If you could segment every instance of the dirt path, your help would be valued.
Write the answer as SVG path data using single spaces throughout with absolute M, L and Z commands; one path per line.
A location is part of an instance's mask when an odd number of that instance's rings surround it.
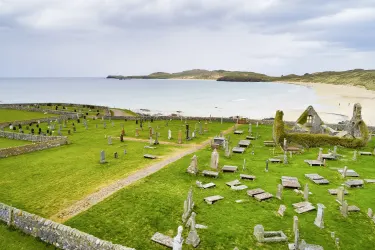
M 139 170 L 127 177 L 119 180 L 85 197 L 71 206 L 59 212 L 51 217 L 51 220 L 57 221 L 62 223 L 84 211 L 88 209 L 123 188 L 130 185 L 135 182 L 154 173 L 158 171 L 164 167 L 180 159 L 185 156 L 193 153 L 201 149 L 210 144 L 212 138 L 210 138 L 200 144 L 196 145 L 188 145 L 189 147 L 181 152 L 178 152 L 157 163 L 148 166 Z M 233 128 L 230 128 L 222 133 L 226 134 L 232 131 Z M 136 140 L 142 140 L 141 138 Z

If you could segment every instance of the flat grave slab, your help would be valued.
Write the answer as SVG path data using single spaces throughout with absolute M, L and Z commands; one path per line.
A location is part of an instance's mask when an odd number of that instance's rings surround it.
M 235 129 L 234 134 L 243 134 L 243 130 L 236 130 Z
M 240 174 L 240 178 L 246 180 L 255 180 L 256 177 L 252 175 Z
M 157 157 L 153 155 L 149 154 L 145 154 L 144 157 L 144 158 L 151 159 L 156 159 Z
M 214 195 L 216 196 L 210 196 L 203 199 L 207 202 L 205 203 L 212 204 L 217 201 L 222 199 L 225 198 L 219 195 Z
M 305 160 L 303 161 L 311 166 L 322 166 L 324 165 L 322 161 L 316 160 Z
M 250 146 L 251 142 L 250 140 L 240 140 L 238 144 L 240 147 L 246 147 Z
M 254 195 L 254 198 L 259 201 L 261 201 L 272 198 L 273 196 L 273 195 L 267 192 L 263 192 L 265 193 L 262 193 Z
M 276 145 L 274 141 L 264 141 L 263 144 L 264 142 L 264 146 L 271 146 L 272 147 Z
M 251 140 L 255 140 L 257 139 L 253 136 L 246 136 L 246 139 Z
M 223 137 L 214 137 L 213 142 L 214 140 L 214 144 L 221 145 L 223 145 L 224 141 L 225 143 L 225 138 Z
M 300 152 L 301 150 L 301 148 L 295 147 L 287 147 L 286 151 L 291 152 Z
M 360 211 L 360 207 L 359 209 L 358 207 L 354 205 L 350 205 L 349 207 L 348 205 L 348 212 L 359 212 Z
M 354 188 L 358 188 L 363 187 L 364 181 L 362 180 L 357 180 L 351 179 L 349 180 L 344 183 L 347 187 Z
M 211 183 L 204 184 L 203 183 L 202 188 L 205 189 L 211 188 L 216 186 L 216 184 L 215 184 L 211 182 Z
M 310 202 L 304 201 L 305 202 L 301 202 L 293 204 L 293 205 L 295 208 L 295 212 L 299 213 L 299 214 L 314 210 L 315 210 L 315 208 Z
M 241 185 L 241 182 L 238 180 L 232 180 L 234 181 L 227 182 L 226 185 L 232 187 L 232 186 Z
M 245 148 L 241 147 L 233 147 L 232 152 L 235 153 L 241 153 L 241 154 L 245 152 Z
M 281 159 L 275 158 L 271 158 L 267 160 L 269 160 L 269 162 L 274 163 L 281 163 L 282 162 Z
M 150 146 L 144 146 L 144 148 L 149 149 L 156 149 L 156 147 Z
M 359 155 L 370 156 L 372 156 L 372 152 L 359 152 Z
M 337 195 L 338 191 L 338 189 L 328 189 L 329 194 L 333 195 Z M 348 191 L 346 190 L 344 190 L 344 195 L 347 195 L 348 193 Z
M 231 186 L 231 189 L 236 190 L 244 190 L 248 188 L 248 186 L 244 185 L 240 185 L 236 186 Z
M 311 180 L 316 184 L 322 185 L 323 184 L 329 184 L 329 181 L 323 177 L 318 174 L 314 173 L 312 174 L 305 174 L 305 178 L 306 177 Z
M 265 191 L 263 189 L 259 188 L 255 189 L 249 190 L 247 192 L 248 195 L 254 197 L 254 195 L 261 194 L 261 193 L 265 193 Z
M 337 157 L 331 154 L 322 154 L 322 158 L 328 160 L 336 160 L 337 158 Z
M 173 239 L 170 237 L 163 234 L 157 232 L 152 236 L 151 240 L 164 246 L 171 248 L 173 248 Z
M 367 183 L 375 183 L 375 179 L 365 179 L 363 180 Z
M 321 179 L 317 180 L 312 180 L 315 184 L 322 185 L 330 184 L 328 183 L 330 182 L 326 179 Z
M 214 171 L 213 171 L 206 170 L 202 171 L 203 176 L 208 176 L 216 178 L 219 176 L 219 173 Z
M 359 177 L 359 174 L 353 170 L 349 169 L 346 171 L 346 177 Z M 342 176 L 343 174 L 344 169 L 343 171 L 343 169 L 339 169 L 338 171 Z
M 235 172 L 239 169 L 237 168 L 239 167 L 235 166 L 224 165 L 222 169 L 223 172 Z
M 282 185 L 283 187 L 292 188 L 300 188 L 301 186 L 296 177 L 283 176 L 281 177 Z

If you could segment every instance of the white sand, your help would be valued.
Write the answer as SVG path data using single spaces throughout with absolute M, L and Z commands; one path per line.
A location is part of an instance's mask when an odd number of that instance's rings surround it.
M 330 106 L 329 112 L 315 108 L 323 120 L 328 123 L 335 123 L 346 119 L 351 119 L 353 111 L 353 105 L 356 103 L 360 103 L 362 107 L 362 117 L 366 124 L 374 126 L 375 124 L 375 91 L 367 90 L 364 88 L 347 85 L 337 85 L 318 83 L 290 82 L 282 82 L 285 83 L 295 84 L 309 87 L 313 89 L 319 97 L 321 102 Z M 300 114 L 298 111 L 293 111 L 289 113 L 285 112 L 285 120 L 296 120 Z

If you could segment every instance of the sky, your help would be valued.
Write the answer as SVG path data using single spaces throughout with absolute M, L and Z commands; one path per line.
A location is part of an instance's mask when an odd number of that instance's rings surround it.
M 102 77 L 110 74 L 139 75 L 160 71 L 167 72 L 176 72 L 191 69 L 217 69 L 251 71 L 277 76 L 294 73 L 299 74 L 331 70 L 345 70 L 358 68 L 375 69 L 375 0 L 180 0 L 0 0 L 0 77 L 82 77 L 95 76 Z

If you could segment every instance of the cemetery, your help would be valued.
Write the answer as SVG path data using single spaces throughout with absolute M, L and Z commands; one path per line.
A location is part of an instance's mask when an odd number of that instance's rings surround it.
M 372 210 L 375 206 L 374 194 L 375 190 L 375 140 L 370 135 L 374 129 L 366 126 L 360 115 L 361 106 L 355 105 L 351 122 L 345 126 L 325 124 L 311 105 L 296 122 L 283 121 L 283 112 L 278 110 L 274 121 L 260 121 L 212 118 L 121 117 L 113 117 L 107 107 L 68 104 L 36 104 L 28 112 L 24 105 L 16 107 L 22 110 L 0 108 L 0 112 L 7 110 L 31 113 L 25 116 L 14 116 L 14 121 L 29 120 L 34 122 L 15 123 L 8 119 L 0 129 L 4 133 L 24 134 L 27 141 L 20 135 L 0 139 L 0 149 L 12 149 L 55 140 L 61 137 L 66 138 L 66 144 L 0 158 L 0 249 L 48 249 L 194 249 L 372 249 L 375 226 Z M 54 118 L 44 120 L 35 109 L 49 109 L 63 111 L 63 114 L 49 114 Z M 41 222 L 52 226 L 39 227 Z M 39 141 L 29 139 L 34 134 Z M 35 240 L 32 236 L 40 237 L 43 241 Z M 86 243 L 92 248 L 84 248 Z

